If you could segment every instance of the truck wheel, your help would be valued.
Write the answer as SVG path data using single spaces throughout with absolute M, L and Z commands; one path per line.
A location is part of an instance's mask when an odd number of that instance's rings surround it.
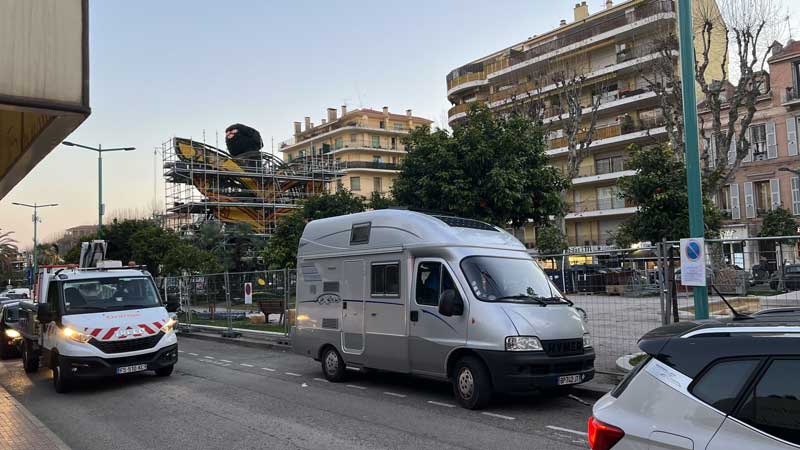
M 326 379 L 332 382 L 338 382 L 343 381 L 346 372 L 345 363 L 343 359 L 335 348 L 329 346 L 323 353 L 321 360 L 322 370 Z
M 4 359 L 4 360 L 9 358 L 11 354 L 11 350 L 8 345 L 5 339 L 0 338 L 0 359 Z
M 23 368 L 26 373 L 33 373 L 39 370 L 39 358 L 32 349 L 33 344 L 27 339 L 23 339 L 22 352 Z
M 55 365 L 53 369 L 53 384 L 56 392 L 61 394 L 69 392 L 71 388 L 72 377 L 63 371 L 60 355 L 56 357 Z
M 174 365 L 168 365 L 170 366 L 163 367 L 155 370 L 156 375 L 159 377 L 167 377 L 171 375 L 174 369 Z
M 460 405 L 468 409 L 481 409 L 487 406 L 491 398 L 492 392 L 492 387 L 489 372 L 485 365 L 477 358 L 473 356 L 465 356 L 458 361 L 454 368 L 452 381 L 455 398 Z

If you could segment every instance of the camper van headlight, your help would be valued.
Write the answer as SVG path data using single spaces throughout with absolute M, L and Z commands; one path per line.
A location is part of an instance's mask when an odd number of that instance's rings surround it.
M 91 336 L 80 332 L 68 327 L 64 327 L 61 332 L 64 336 L 76 342 L 81 343 L 86 343 L 93 338 Z
M 174 329 L 174 327 L 177 322 L 174 318 L 170 318 L 162 327 L 162 328 L 159 330 L 165 334 L 167 334 L 171 333 Z
M 590 334 L 589 333 L 585 333 L 584 335 L 583 333 L 583 346 L 584 348 L 588 348 L 592 347 L 592 343 L 591 341 Z
M 505 338 L 505 345 L 506 351 L 539 351 L 543 350 L 541 342 L 537 337 L 529 336 L 510 336 Z

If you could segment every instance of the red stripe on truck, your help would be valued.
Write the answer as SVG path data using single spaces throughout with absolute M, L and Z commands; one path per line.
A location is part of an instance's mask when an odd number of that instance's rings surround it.
M 145 324 L 140 324 L 139 327 L 143 329 L 149 334 L 151 334 L 151 335 L 155 333 L 155 331 Z
M 103 337 L 103 338 L 101 339 L 106 340 L 110 339 L 119 328 L 120 327 L 112 327 Z

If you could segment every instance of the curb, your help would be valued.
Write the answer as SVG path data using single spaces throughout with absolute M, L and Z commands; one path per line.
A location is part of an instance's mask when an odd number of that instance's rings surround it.
M 29 420 L 38 431 L 47 437 L 55 447 L 52 449 L 59 450 L 73 450 L 26 408 L 1 386 L 0 387 L 0 397 L 6 397 L 14 406 L 18 410 Z
M 266 349 L 291 350 L 290 340 L 288 338 L 271 340 L 261 339 L 251 339 L 246 337 L 230 338 L 208 333 L 194 331 L 189 333 L 182 332 L 178 334 L 179 339 L 192 339 L 216 342 L 241 346 L 251 348 Z

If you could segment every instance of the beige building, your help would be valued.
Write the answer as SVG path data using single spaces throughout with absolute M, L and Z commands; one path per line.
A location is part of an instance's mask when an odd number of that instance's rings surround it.
M 667 142 L 667 134 L 658 98 L 647 80 L 654 80 L 651 65 L 660 56 L 654 39 L 677 27 L 677 14 L 673 0 L 632 0 L 618 3 L 607 1 L 604 10 L 591 12 L 586 2 L 575 4 L 573 22 L 564 21 L 556 28 L 455 69 L 447 76 L 448 98 L 453 105 L 449 112 L 449 123 L 455 127 L 475 102 L 485 103 L 494 111 L 503 111 L 532 99 L 542 102 L 545 110 L 544 121 L 550 132 L 548 153 L 554 166 L 565 170 L 568 156 L 567 138 L 562 128 L 563 117 L 554 112 L 560 100 L 558 93 L 560 87 L 551 81 L 554 71 L 573 70 L 584 77 L 581 101 L 587 123 L 591 104 L 599 98 L 598 117 L 589 156 L 581 162 L 578 176 L 572 180 L 573 187 L 567 194 L 569 212 L 566 216 L 565 225 L 568 243 L 574 251 L 611 249 L 615 246 L 613 236 L 622 222 L 636 211 L 636 207 L 619 198 L 616 183 L 619 178 L 635 174 L 625 166 L 628 158 L 626 150 L 631 144 L 649 145 Z M 711 50 L 712 67 L 718 69 L 724 43 L 722 39 L 715 39 Z M 517 236 L 530 247 L 536 243 L 532 225 L 516 231 Z M 714 0 L 695 0 L 696 8 L 719 13 Z M 715 78 L 712 71 L 707 77 Z
M 280 150 L 287 163 L 302 158 L 329 157 L 335 158 L 344 175 L 339 181 L 342 186 L 363 197 L 368 197 L 374 192 L 389 194 L 398 172 L 399 165 L 406 153 L 403 139 L 412 129 L 425 125 L 430 125 L 433 121 L 413 115 L 410 109 L 403 114 L 390 113 L 387 106 L 380 111 L 368 109 L 347 110 L 346 106 L 342 106 L 340 117 L 336 108 L 328 108 L 326 118 L 318 125 L 314 125 L 309 117 L 305 117 L 305 123 L 295 122 L 293 138 L 280 144 Z M 329 186 L 330 190 L 336 186 Z

